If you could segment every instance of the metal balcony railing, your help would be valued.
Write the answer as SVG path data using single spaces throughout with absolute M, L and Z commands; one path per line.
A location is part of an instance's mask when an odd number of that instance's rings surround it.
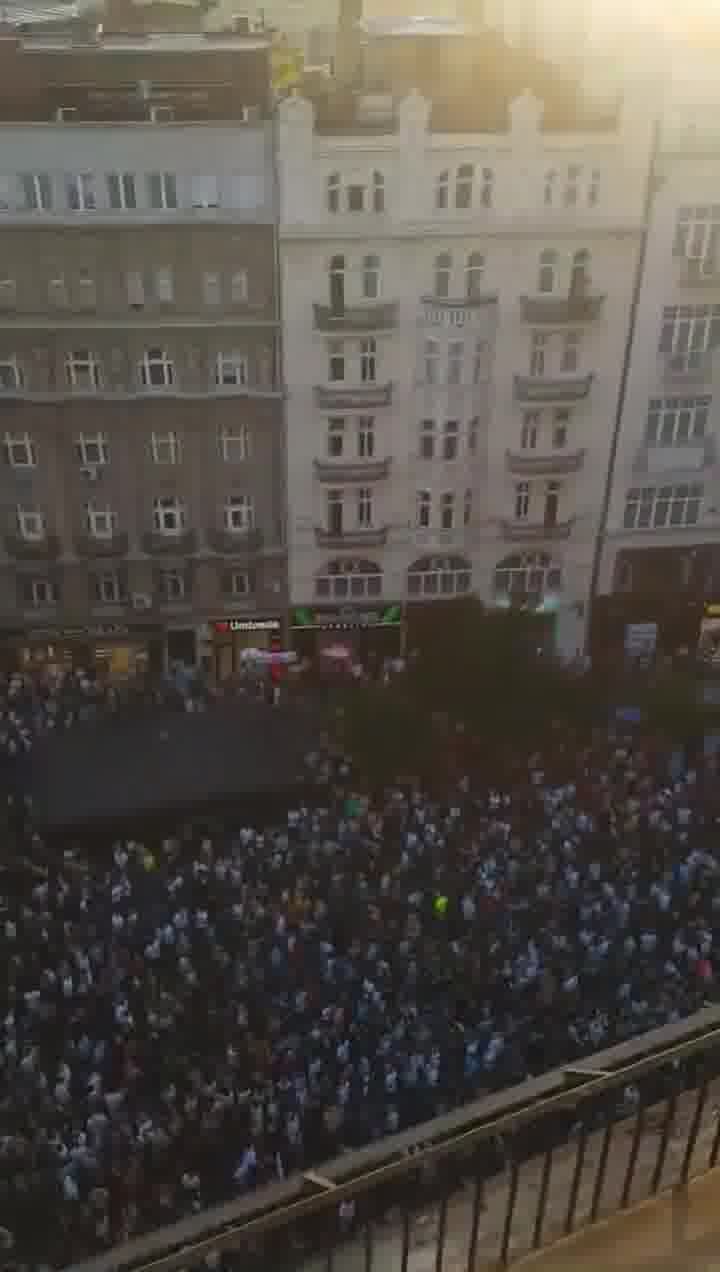
M 479 1266 L 501 1268 L 559 1238 L 668 1189 L 685 1190 L 690 1179 L 716 1166 L 720 1152 L 720 1123 L 714 1112 L 720 1068 L 720 1006 L 709 1006 L 687 1020 L 659 1028 L 572 1065 L 548 1073 L 358 1151 L 120 1246 L 78 1266 L 72 1272 L 173 1272 L 177 1269 L 201 1269 L 209 1254 L 233 1251 L 243 1272 L 299 1272 L 303 1268 L 343 1272 L 407 1272 L 421 1260 L 424 1266 L 457 1272 L 475 1272 Z M 354 1203 L 353 1214 L 342 1216 L 341 1204 Z

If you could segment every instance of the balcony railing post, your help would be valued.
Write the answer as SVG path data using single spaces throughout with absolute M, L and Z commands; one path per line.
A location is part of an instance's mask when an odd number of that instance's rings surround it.
M 645 1126 L 645 1107 L 641 1104 L 637 1111 L 632 1143 L 623 1186 L 620 1205 L 620 1209 L 626 1209 L 630 1203 L 633 1181 L 641 1142 Z
M 590 1223 L 595 1223 L 598 1217 L 606 1177 L 610 1148 L 614 1129 L 613 1112 L 610 1096 L 606 1101 L 605 1126 L 601 1149 L 596 1172 L 590 1211 Z
M 537 1249 L 541 1246 L 543 1229 L 547 1205 L 547 1201 L 553 1162 L 553 1149 L 549 1148 L 544 1155 L 541 1180 L 533 1232 L 533 1249 Z
M 565 1235 L 570 1235 L 573 1231 L 579 1191 L 585 1160 L 588 1134 L 585 1122 L 583 1122 L 577 1145 L 576 1157 L 564 1226 Z
M 688 1135 L 680 1173 L 680 1181 L 683 1185 L 688 1182 L 694 1151 L 707 1101 L 709 1085 L 706 1077 L 699 1088 L 692 1120 Z
M 500 1249 L 499 1261 L 502 1267 L 508 1266 L 513 1224 L 519 1185 L 519 1166 L 514 1156 L 513 1146 L 510 1146 L 511 1159 L 510 1164 L 510 1182 Z

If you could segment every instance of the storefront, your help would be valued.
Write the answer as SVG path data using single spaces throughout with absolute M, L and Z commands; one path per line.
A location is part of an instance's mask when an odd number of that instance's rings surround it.
M 648 663 L 660 659 L 685 656 L 698 647 L 703 621 L 704 606 L 702 600 L 674 593 L 669 589 L 663 594 L 616 594 L 596 597 L 592 611 L 590 634 L 591 641 L 590 650 L 594 667 L 618 667 L 627 661 Z
M 353 606 L 306 606 L 294 607 L 290 614 L 291 644 L 302 657 L 314 657 L 329 649 L 338 652 L 345 648 L 349 657 L 355 657 L 364 662 L 370 657 L 381 658 L 400 655 L 402 649 L 403 637 L 403 611 L 400 602 L 373 607 L 365 605 Z
M 89 626 L 40 628 L 6 633 L 2 639 L 2 660 L 6 669 L 68 669 L 73 667 L 92 668 L 114 679 L 127 679 L 149 670 L 156 671 L 162 668 L 164 635 L 162 629 L 146 625 L 98 624 Z
M 205 656 L 209 661 L 209 668 L 217 681 L 226 680 L 239 672 L 243 664 L 243 651 L 250 648 L 269 650 L 282 648 L 283 620 L 277 616 L 247 617 L 221 618 L 209 622 L 207 630 L 207 649 Z

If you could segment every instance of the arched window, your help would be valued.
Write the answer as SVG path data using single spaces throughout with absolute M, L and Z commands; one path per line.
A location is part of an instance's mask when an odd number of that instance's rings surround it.
M 452 266 L 452 257 L 450 253 L 442 253 L 436 257 L 434 271 L 434 295 L 438 298 L 448 298 L 450 293 Z
M 581 249 L 574 253 L 572 262 L 570 288 L 571 296 L 581 296 L 586 294 L 590 283 L 590 263 L 591 259 L 589 250 Z
M 335 255 L 330 259 L 329 274 L 329 291 L 330 307 L 333 312 L 339 314 L 344 313 L 345 303 L 345 281 L 346 261 L 344 255 Z
M 316 575 L 315 586 L 315 594 L 319 599 L 348 600 L 361 600 L 380 597 L 382 590 L 382 572 L 380 566 L 373 562 L 365 560 L 336 559 L 328 562 L 322 571 Z
M 497 598 L 519 599 L 539 606 L 548 593 L 558 593 L 562 587 L 562 574 L 560 566 L 546 553 L 527 553 L 525 554 L 514 554 L 503 559 L 495 569 L 494 580 L 494 591 Z
M 557 251 L 550 249 L 545 249 L 540 256 L 538 282 L 538 292 L 548 294 L 555 291 L 557 280 L 557 264 L 558 260 Z
M 385 179 L 383 173 L 377 171 L 373 171 L 372 194 L 373 213 L 385 213 Z
M 327 209 L 330 213 L 338 213 L 340 209 L 340 177 L 338 173 L 333 173 L 328 176 L 326 189 Z
M 465 290 L 467 299 L 479 299 L 482 294 L 482 287 L 485 263 L 483 255 L 478 252 L 473 252 L 468 255 L 465 274 L 466 285 Z
M 474 167 L 471 163 L 458 166 L 455 183 L 455 208 L 466 211 L 472 207 L 473 197 Z
M 443 170 L 438 176 L 436 183 L 435 204 L 437 210 L 444 210 L 448 208 L 449 185 L 449 170 Z
M 374 300 L 380 296 L 380 272 L 381 268 L 380 259 L 377 255 L 368 255 L 363 258 L 362 275 L 362 290 L 364 298 Z
M 471 565 L 465 558 L 456 555 L 445 557 L 425 557 L 414 562 L 407 571 L 408 596 L 454 596 L 468 594 L 471 586 Z

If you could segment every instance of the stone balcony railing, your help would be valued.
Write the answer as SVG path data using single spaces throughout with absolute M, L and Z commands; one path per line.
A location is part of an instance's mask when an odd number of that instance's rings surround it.
M 606 300 L 603 294 L 556 296 L 547 295 L 529 296 L 521 296 L 520 300 L 524 321 L 535 324 L 555 324 L 578 323 L 596 321 L 601 315 Z
M 17 533 L 5 535 L 5 548 L 7 553 L 18 560 L 37 561 L 48 561 L 55 560 L 59 557 L 61 550 L 60 538 L 54 534 L 49 534 L 39 539 L 28 539 Z
M 544 540 L 553 541 L 566 539 L 570 536 L 574 523 L 574 517 L 551 524 L 524 521 L 502 520 L 501 525 L 502 536 L 505 540 L 513 542 L 520 541 L 533 541 Z
M 315 527 L 315 539 L 318 546 L 329 549 L 347 550 L 383 547 L 387 541 L 388 529 L 384 527 L 358 528 L 344 531 L 337 533 L 322 527 Z
M 222 555 L 246 554 L 260 552 L 264 546 L 264 536 L 262 530 L 254 528 L 246 531 L 234 531 L 223 528 L 210 528 L 206 533 L 206 540 L 210 550 Z
M 314 460 L 314 468 L 317 478 L 324 482 L 370 482 L 387 478 L 391 465 L 392 460 L 388 457 L 383 459 L 355 460 L 345 460 L 341 458 L 332 460 Z
M 314 386 L 316 404 L 322 409 L 344 410 L 349 409 L 369 409 L 391 405 L 393 389 L 392 381 L 382 384 L 372 382 L 351 386 L 342 383 L 324 386 Z
M 125 556 L 128 551 L 129 541 L 127 533 L 121 532 L 108 537 L 98 537 L 88 534 L 77 535 L 75 539 L 75 549 L 78 555 L 84 557 L 106 557 Z
M 516 375 L 513 381 L 516 400 L 528 402 L 565 402 L 582 400 L 588 397 L 593 380 L 593 373 L 551 376 L 530 376 Z
M 153 555 L 191 556 L 197 551 L 197 533 L 191 529 L 178 534 L 165 534 L 154 531 L 146 532 L 142 538 L 143 552 Z
M 346 305 L 341 309 L 334 309 L 331 305 L 313 304 L 315 330 L 328 333 L 367 332 L 393 329 L 398 323 L 398 302 L 377 301 Z
M 566 474 L 579 471 L 584 462 L 586 451 L 582 448 L 574 451 L 557 451 L 538 455 L 534 452 L 516 452 L 506 449 L 506 465 L 509 471 L 519 475 L 539 475 Z

